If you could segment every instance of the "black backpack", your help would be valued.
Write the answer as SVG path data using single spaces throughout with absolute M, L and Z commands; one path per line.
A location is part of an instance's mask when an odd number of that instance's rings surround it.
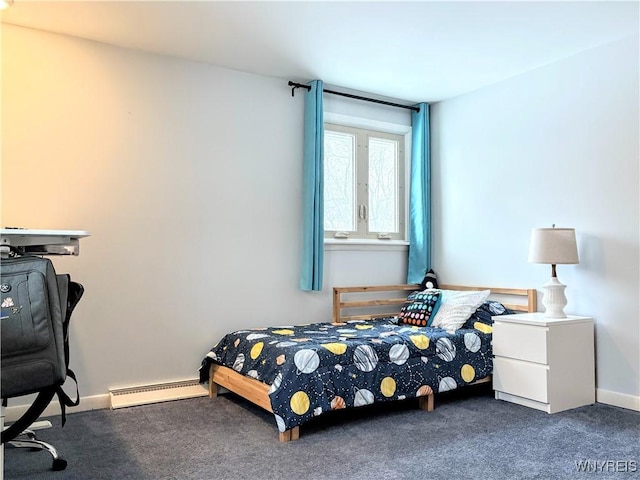
M 79 405 L 79 396 L 76 382 L 76 399 L 72 400 L 62 388 L 68 375 L 75 381 L 75 374 L 68 368 L 69 362 L 68 329 L 71 314 L 84 292 L 82 285 L 72 281 L 67 274 L 57 275 L 50 259 L 33 256 L 2 258 L 0 273 L 1 315 L 0 330 L 1 336 L 0 395 L 6 404 L 6 399 L 38 392 L 36 400 L 25 414 L 2 433 L 2 443 L 11 440 L 36 420 L 57 393 L 62 411 L 62 425 L 66 422 L 65 407 Z

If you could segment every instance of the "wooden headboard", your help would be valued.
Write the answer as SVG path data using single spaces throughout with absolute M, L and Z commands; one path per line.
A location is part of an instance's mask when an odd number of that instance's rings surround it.
M 420 285 L 414 284 L 400 284 L 396 285 L 333 287 L 333 322 L 342 323 L 352 320 L 369 320 L 382 317 L 397 315 L 410 292 L 420 290 Z M 485 287 L 459 286 L 453 285 L 439 285 L 439 289 L 454 290 L 491 290 L 490 298 L 499 301 L 509 309 L 521 312 L 537 312 L 537 294 L 536 289 L 524 289 Z M 349 310 L 359 309 L 358 314 L 344 314 L 343 310 Z M 367 313 L 362 313 L 363 309 L 367 309 Z

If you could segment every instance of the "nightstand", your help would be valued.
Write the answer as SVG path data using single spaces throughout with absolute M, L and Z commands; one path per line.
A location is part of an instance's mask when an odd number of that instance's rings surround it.
M 493 384 L 496 398 L 552 413 L 595 403 L 595 380 L 593 319 L 588 317 L 572 316 L 562 319 L 545 318 L 543 313 L 525 313 L 493 317 L 493 351 L 494 355 Z

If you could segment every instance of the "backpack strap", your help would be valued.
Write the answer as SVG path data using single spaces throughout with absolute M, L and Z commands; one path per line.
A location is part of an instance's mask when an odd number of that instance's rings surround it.
M 61 385 L 57 387 L 55 392 L 58 398 L 61 410 L 61 418 L 62 426 L 64 427 L 66 420 L 66 407 L 78 406 L 80 402 L 79 392 L 77 379 L 75 373 L 71 369 L 67 368 L 67 377 L 72 378 L 75 383 L 76 389 L 76 396 L 75 400 L 72 400 L 67 393 L 66 393 Z
M 63 428 L 66 422 L 66 407 L 78 406 L 80 402 L 79 392 L 77 379 L 75 374 L 69 367 L 69 325 L 72 312 L 82 297 L 84 292 L 84 288 L 81 284 L 71 281 L 68 274 L 57 275 L 60 288 L 61 301 L 62 307 L 65 311 L 63 325 L 64 353 L 66 372 L 66 376 L 71 378 L 75 382 L 76 394 L 74 401 L 64 390 L 62 384 L 56 387 L 56 392 L 61 409 L 61 418 Z

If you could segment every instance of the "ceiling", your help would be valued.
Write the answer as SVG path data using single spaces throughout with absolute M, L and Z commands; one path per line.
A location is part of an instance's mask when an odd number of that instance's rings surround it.
M 639 20 L 639 2 L 598 1 L 530 2 L 435 1 L 409 2 L 314 2 L 126 1 L 108 2 L 86 1 L 68 2 L 15 0 L 14 5 L 2 13 L 2 22 L 79 37 L 133 49 L 180 57 L 242 71 L 298 81 L 321 78 L 326 84 L 402 100 L 434 102 L 463 94 L 591 48 L 638 34 Z

